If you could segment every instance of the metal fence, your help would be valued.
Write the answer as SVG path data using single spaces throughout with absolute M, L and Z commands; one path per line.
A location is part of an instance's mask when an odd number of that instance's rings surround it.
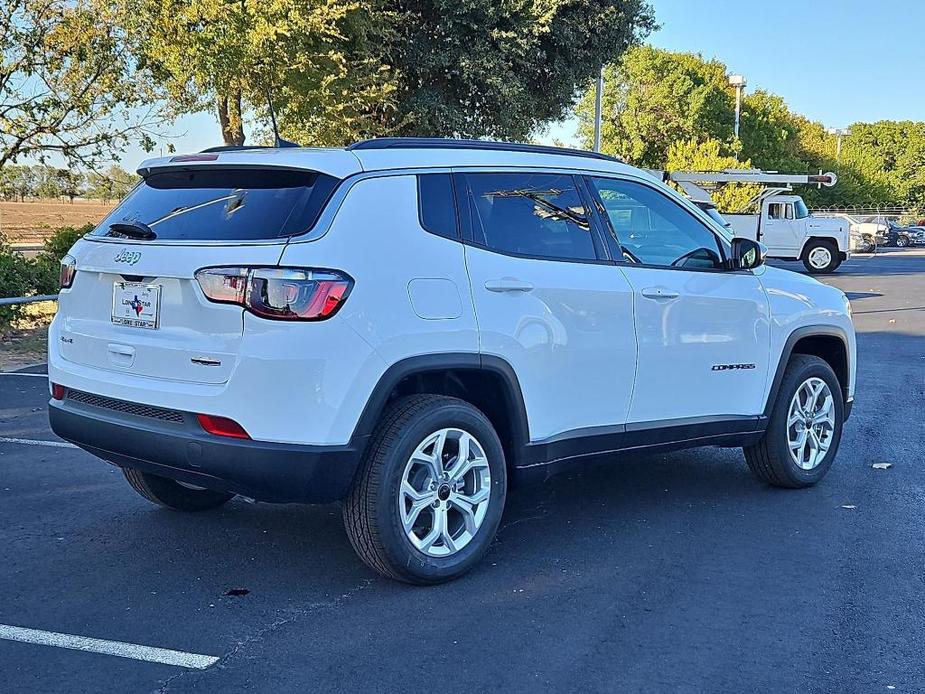
M 0 306 L 27 304 L 48 301 L 57 301 L 59 295 L 36 295 L 38 296 L 24 297 L 18 297 L 0 298 Z

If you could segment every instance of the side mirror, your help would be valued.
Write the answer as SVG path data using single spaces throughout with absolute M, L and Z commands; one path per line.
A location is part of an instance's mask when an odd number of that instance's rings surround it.
M 732 270 L 743 270 L 752 269 L 758 267 L 764 263 L 768 249 L 761 243 L 748 238 L 734 237 L 732 243 L 730 264 Z

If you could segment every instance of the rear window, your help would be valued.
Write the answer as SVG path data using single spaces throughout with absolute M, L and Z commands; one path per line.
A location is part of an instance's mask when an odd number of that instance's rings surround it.
M 251 169 L 214 169 L 174 170 L 152 174 L 133 190 L 92 233 L 97 236 L 131 236 L 125 231 L 114 230 L 111 225 L 136 225 L 155 234 L 157 240 L 258 240 L 294 236 L 311 230 L 339 179 L 327 175 L 306 171 Z

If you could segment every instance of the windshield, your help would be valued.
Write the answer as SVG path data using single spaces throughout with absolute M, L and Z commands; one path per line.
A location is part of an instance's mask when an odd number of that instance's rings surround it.
M 802 219 L 810 216 L 810 213 L 807 208 L 803 200 L 798 198 L 794 201 L 795 219 Z
M 276 169 L 179 169 L 152 174 L 130 193 L 94 231 L 92 235 L 165 240 L 258 240 L 292 236 L 306 232 L 313 226 L 337 182 L 336 178 L 313 172 Z

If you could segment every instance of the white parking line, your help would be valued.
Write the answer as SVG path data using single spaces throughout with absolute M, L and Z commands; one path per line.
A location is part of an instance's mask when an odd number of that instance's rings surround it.
M 205 669 L 217 662 L 218 657 L 115 641 L 104 640 L 86 637 L 0 624 L 0 639 L 104 654 L 144 661 L 159 663 L 194 669 Z
M 72 443 L 54 441 L 38 440 L 4 437 L 0 437 L 0 443 L 7 443 L 27 445 L 31 445 L 62 448 L 79 448 Z
M 0 372 L 0 376 L 10 376 L 33 377 L 48 378 L 48 374 L 38 373 L 29 373 L 7 372 Z

